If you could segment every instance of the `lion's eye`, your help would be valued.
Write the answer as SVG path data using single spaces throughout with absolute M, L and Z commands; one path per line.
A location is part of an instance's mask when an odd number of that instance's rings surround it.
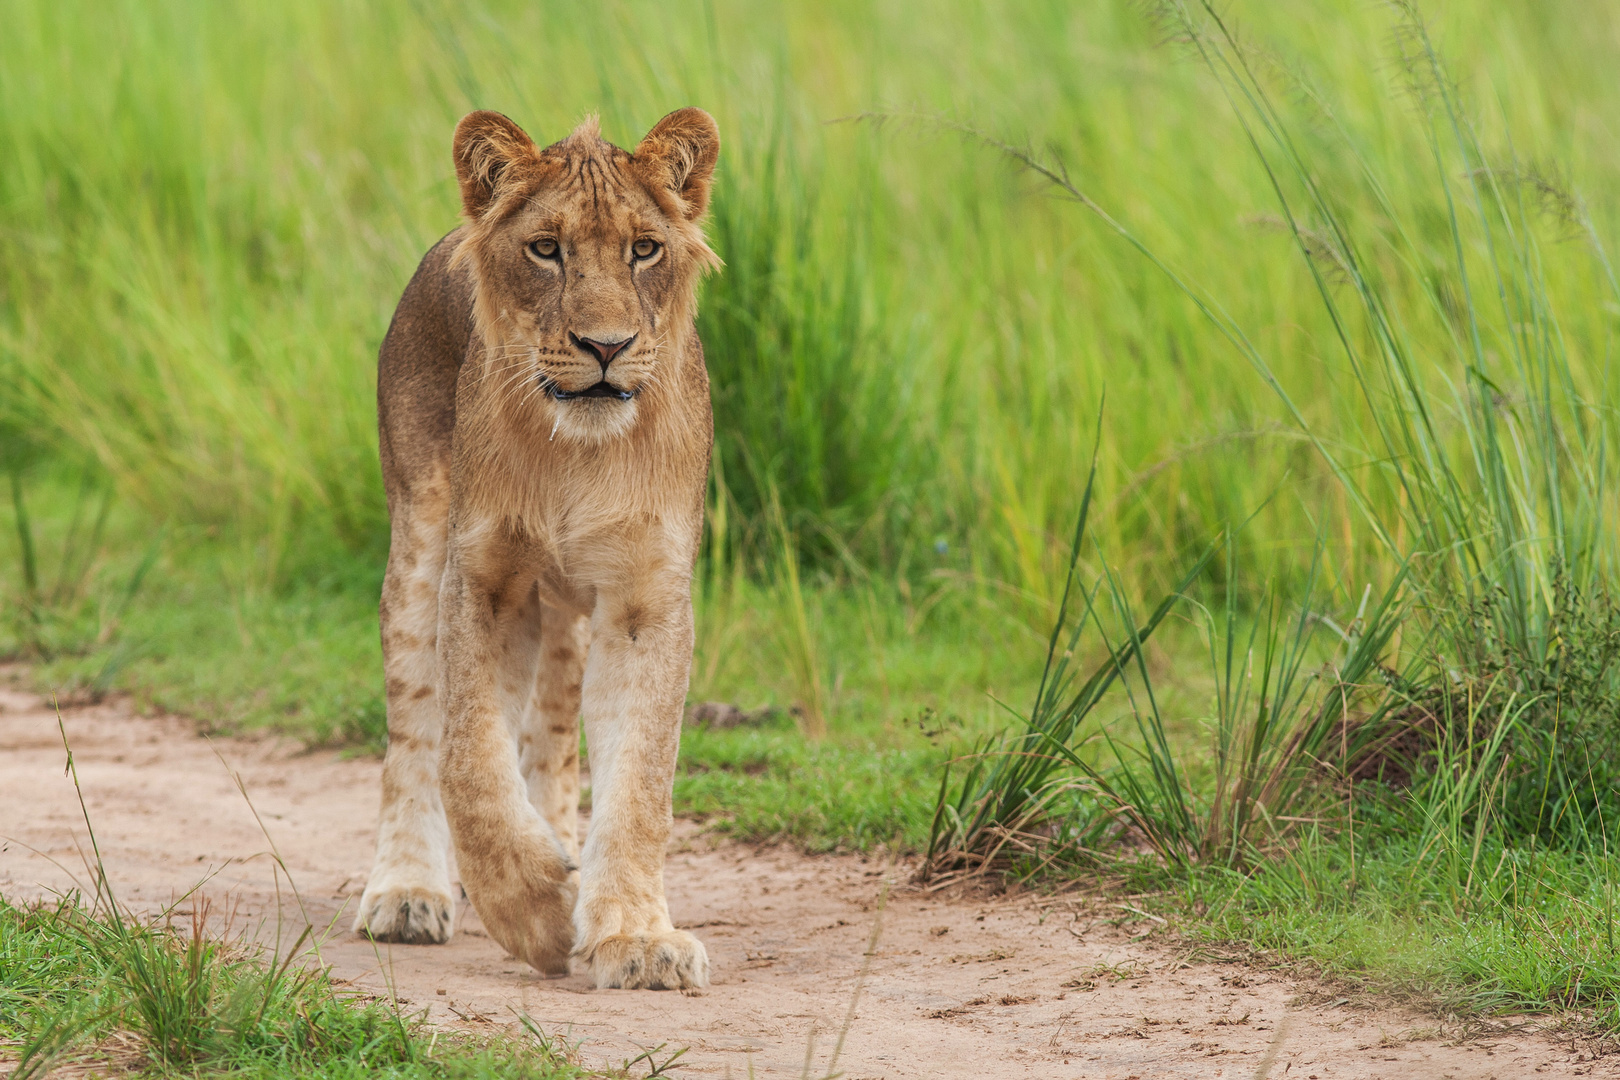
M 645 238 L 636 240 L 632 247 L 632 252 L 636 259 L 642 260 L 649 259 L 659 251 L 660 245 L 655 241 Z
M 555 238 L 545 237 L 530 242 L 528 246 L 529 251 L 538 258 L 547 259 L 554 259 L 558 257 L 559 251 L 559 246 Z

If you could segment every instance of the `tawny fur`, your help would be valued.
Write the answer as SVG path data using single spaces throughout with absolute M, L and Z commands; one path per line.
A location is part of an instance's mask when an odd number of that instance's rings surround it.
M 466 223 L 430 250 L 404 294 L 379 356 L 379 432 L 393 533 L 380 612 L 390 728 L 376 862 L 354 926 L 380 940 L 448 941 L 454 919 L 446 850 L 452 841 L 463 885 L 492 936 L 508 950 L 548 974 L 567 971 L 570 955 L 591 969 L 598 986 L 677 988 L 707 985 L 708 961 L 700 941 L 671 925 L 662 887 L 675 760 L 694 637 L 689 583 L 700 537 L 712 428 L 707 376 L 693 320 L 696 282 L 719 263 L 700 230 L 718 151 L 718 130 L 706 112 L 687 108 L 668 115 L 630 154 L 603 141 L 593 120 L 545 150 L 499 113 L 473 112 L 458 125 L 453 146 Z M 592 758 L 593 821 L 582 849 L 577 840 L 579 717 Z M 630 343 L 604 360 L 598 344 Z M 615 395 L 570 397 L 594 386 Z

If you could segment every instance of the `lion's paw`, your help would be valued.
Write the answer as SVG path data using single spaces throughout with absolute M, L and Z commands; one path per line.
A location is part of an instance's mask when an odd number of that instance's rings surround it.
M 491 883 L 494 887 L 475 888 L 467 879 L 468 873 L 464 867 L 463 876 L 471 900 L 490 936 L 511 954 L 547 976 L 567 975 L 575 935 L 571 915 L 578 887 L 568 877 L 558 882 L 538 874 L 527 878 L 517 875 Z
M 589 958 L 597 988 L 648 989 L 656 990 L 702 988 L 709 984 L 709 963 L 705 948 L 693 934 L 677 930 L 668 932 L 609 936 L 597 943 Z
M 354 925 L 356 931 L 378 941 L 408 944 L 442 944 L 449 941 L 453 932 L 454 900 L 448 891 L 417 886 L 367 888 L 362 897 Z

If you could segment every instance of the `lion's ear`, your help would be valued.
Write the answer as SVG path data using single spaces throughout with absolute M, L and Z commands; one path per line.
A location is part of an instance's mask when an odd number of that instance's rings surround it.
M 687 107 L 668 114 L 648 133 L 636 148 L 633 157 L 642 167 L 644 181 L 656 197 L 663 191 L 673 195 L 678 205 L 674 208 L 690 221 L 700 218 L 707 209 L 713 172 L 718 158 L 720 141 L 717 124 L 710 114 L 699 108 Z
M 517 124 L 502 114 L 491 111 L 476 111 L 465 116 L 457 125 L 453 142 L 453 154 L 465 213 L 471 221 L 480 218 L 494 200 L 503 179 L 509 177 L 514 163 L 532 160 L 538 155 L 535 144 Z

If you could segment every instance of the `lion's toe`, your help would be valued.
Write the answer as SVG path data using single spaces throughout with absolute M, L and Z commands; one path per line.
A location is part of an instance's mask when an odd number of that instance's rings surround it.
M 683 930 L 672 932 L 609 936 L 598 943 L 592 953 L 590 962 L 598 988 L 669 990 L 707 987 L 709 980 L 709 963 L 705 948 L 697 938 Z
M 374 892 L 369 889 L 363 896 L 354 926 L 356 931 L 378 941 L 407 944 L 442 944 L 449 941 L 453 932 L 454 901 L 449 893 L 415 887 L 382 888 Z

